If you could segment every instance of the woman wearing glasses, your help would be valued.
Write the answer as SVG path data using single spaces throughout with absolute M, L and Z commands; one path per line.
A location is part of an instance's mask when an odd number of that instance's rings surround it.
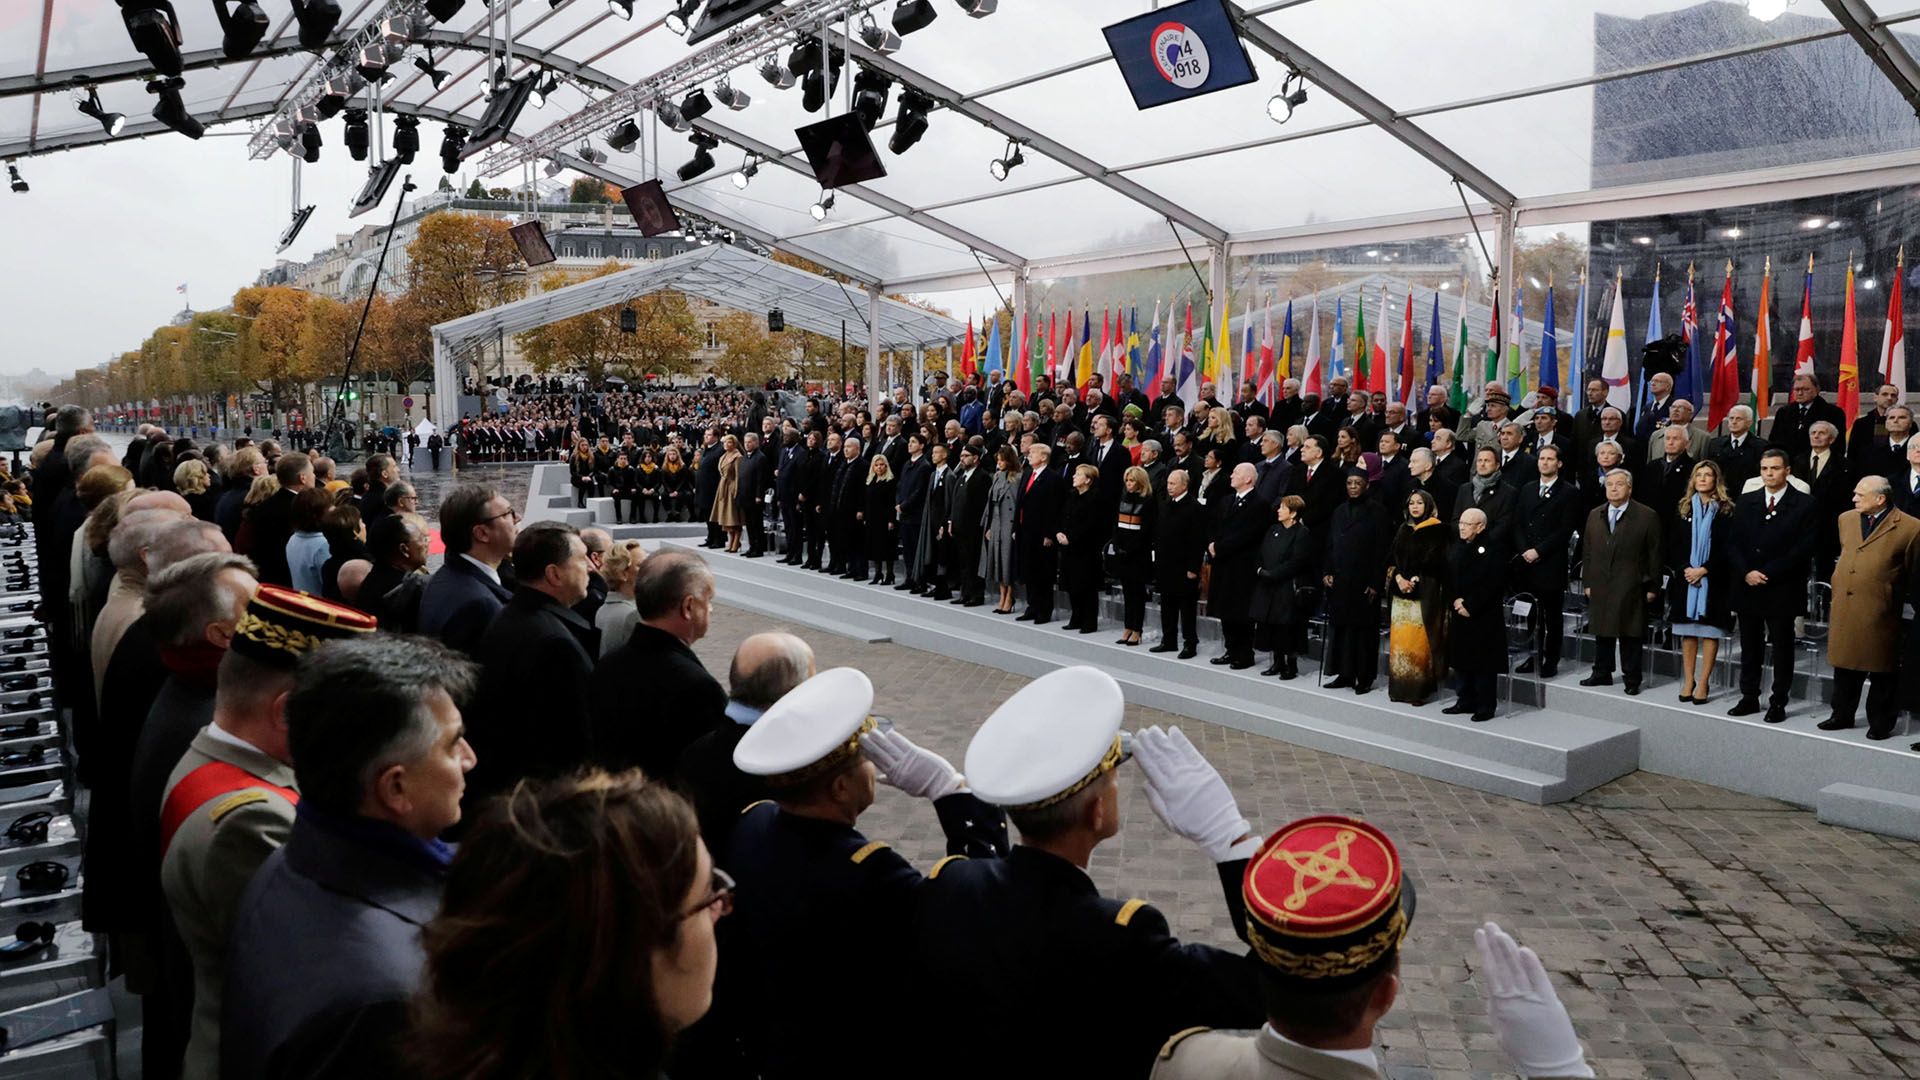
M 450 869 L 441 913 L 422 931 L 428 964 L 414 1003 L 414 1028 L 407 1042 L 417 1076 L 440 1080 L 504 1080 L 528 1076 L 657 1077 L 676 1035 L 709 1011 L 718 956 L 714 925 L 733 908 L 733 882 L 714 864 L 698 833 L 694 812 L 684 798 L 636 770 L 614 775 L 596 771 L 545 783 L 524 781 L 488 807 L 466 837 Z

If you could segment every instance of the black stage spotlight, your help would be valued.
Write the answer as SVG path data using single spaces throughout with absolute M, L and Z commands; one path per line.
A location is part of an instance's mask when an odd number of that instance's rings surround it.
M 535 108 L 543 108 L 549 98 L 559 88 L 558 76 L 549 70 L 535 88 L 530 99 Z
M 182 40 L 177 17 L 169 0 L 125 0 L 122 5 L 123 21 L 134 47 L 146 56 L 155 69 L 163 75 L 179 76 L 183 69 L 180 48 Z
M 741 167 L 733 176 L 733 182 L 736 187 L 743 190 L 748 187 L 753 177 L 757 175 L 759 163 L 754 155 L 749 154 L 745 158 Z
M 852 110 L 859 118 L 863 126 L 870 132 L 878 124 L 887 106 L 887 100 L 893 81 L 891 77 L 879 71 L 863 69 L 855 76 L 854 82 Z
M 1007 151 L 1003 156 L 992 161 L 989 168 L 990 174 L 998 181 L 1004 181 L 1011 170 L 1024 162 L 1024 156 L 1018 143 L 1010 139 L 1007 147 Z
M 1295 108 L 1306 102 L 1308 95 L 1304 78 L 1296 73 L 1290 73 L 1283 81 L 1281 93 L 1269 99 L 1266 110 L 1269 117 L 1277 123 L 1285 123 L 1290 119 Z
M 633 0 L 609 0 L 609 11 L 615 16 L 623 20 L 631 20 L 633 9 Z
M 396 43 L 374 43 L 361 49 L 356 58 L 355 70 L 361 77 L 370 82 L 383 81 L 391 77 L 388 68 L 404 56 L 405 45 Z
M 320 151 L 322 144 L 322 138 L 317 123 L 308 122 L 302 127 L 300 135 L 302 148 L 301 157 L 307 163 L 317 163 L 320 157 Z
M 508 83 L 507 67 L 504 63 L 497 64 L 491 77 L 484 80 L 481 86 L 481 98 L 490 102 L 498 91 L 507 87 Z
M 683 99 L 679 106 L 679 111 L 683 120 L 690 123 L 711 111 L 712 102 L 703 88 L 695 87 Z
M 681 115 L 679 107 L 671 102 L 660 102 L 655 107 L 656 114 L 660 122 L 666 124 L 672 131 L 684 132 L 690 130 L 690 126 Z
M 606 137 L 607 144 L 616 151 L 627 153 L 632 152 L 642 135 L 634 119 L 628 118 L 609 132 Z
M 757 67 L 760 76 L 770 85 L 777 89 L 787 89 L 794 85 L 795 80 L 793 74 L 779 60 L 776 54 L 770 53 L 761 58 Z
M 147 84 L 147 91 L 156 95 L 159 99 L 151 115 L 169 128 L 196 140 L 202 137 L 205 126 L 189 113 L 182 100 L 180 92 L 184 85 L 184 79 L 175 77 L 152 81 Z
M 257 0 L 214 0 L 216 15 L 223 31 L 222 48 L 224 54 L 231 59 L 243 58 L 252 52 L 269 28 L 269 18 Z M 229 10 L 229 4 L 235 5 Z
M 370 131 L 366 109 L 350 108 L 344 111 L 344 144 L 355 162 L 367 160 L 370 141 Z
M 892 16 L 891 22 L 894 30 L 899 34 L 904 36 L 925 28 L 935 20 L 937 14 L 930 0 L 900 0 Z
M 815 221 L 824 221 L 834 206 L 835 194 L 831 191 L 823 191 L 821 196 L 810 208 L 810 214 Z
M 327 80 L 324 84 L 322 94 L 315 103 L 319 119 L 329 119 L 338 114 L 344 109 L 349 98 L 356 89 L 344 75 Z
M 796 42 L 787 59 L 786 66 L 790 73 L 796 77 L 803 76 L 820 68 L 823 62 L 823 46 L 817 38 L 803 38 Z
M 435 91 L 439 90 L 450 76 L 449 72 L 434 66 L 432 55 L 430 50 L 425 58 L 416 58 L 414 64 L 430 81 Z
M 7 166 L 11 190 L 15 193 L 28 193 L 30 189 L 29 185 L 22 177 L 16 165 L 9 162 Z
M 824 107 L 827 100 L 837 88 L 838 79 L 844 64 L 844 54 L 840 49 L 831 50 L 829 64 L 815 67 L 802 76 L 803 108 L 810 112 L 818 112 Z
M 396 158 L 403 164 L 412 164 L 420 147 L 420 141 L 418 131 L 419 117 L 407 115 L 397 115 L 394 120 L 394 131 L 392 141 L 392 147 Z
M 465 0 L 427 0 L 424 6 L 428 14 L 436 20 L 443 23 L 448 21 L 464 6 Z
M 903 46 L 898 32 L 884 28 L 877 23 L 870 12 L 863 15 L 857 34 L 862 43 L 875 52 L 884 55 L 896 52 Z
M 676 0 L 674 7 L 664 18 L 665 27 L 677 35 L 686 36 L 694 15 L 704 0 Z
M 713 95 L 714 99 L 731 110 L 738 111 L 746 109 L 751 103 L 751 96 L 744 91 L 733 88 L 727 78 L 723 77 L 716 86 Z
M 965 13 L 974 18 L 982 18 L 994 13 L 997 8 L 997 0 L 957 0 L 958 5 Z
M 576 155 L 590 164 L 605 164 L 608 155 L 592 146 L 589 142 L 583 141 L 576 151 Z
M 467 132 L 465 128 L 458 125 L 447 124 L 440 150 L 443 166 L 443 171 L 449 174 L 457 172 L 462 150 L 465 144 Z
M 317 51 L 326 44 L 341 17 L 340 7 L 335 0 L 292 0 L 292 10 L 298 25 L 298 41 L 303 48 Z
M 928 114 L 935 106 L 934 98 L 917 89 L 908 86 L 901 91 L 895 128 L 888 145 L 891 152 L 897 155 L 905 152 L 914 146 L 925 134 L 929 127 Z
M 86 97 L 77 102 L 78 111 L 93 118 L 100 123 L 110 137 L 118 136 L 124 128 L 126 118 L 122 113 L 104 111 L 96 87 L 86 87 Z
M 767 314 L 767 327 L 769 332 L 783 332 L 786 328 L 786 323 L 782 309 L 776 307 L 769 310 Z
M 677 170 L 677 176 L 682 182 L 690 181 L 711 170 L 716 163 L 710 151 L 719 146 L 720 140 L 716 137 L 703 132 L 696 132 L 690 137 L 690 141 L 696 148 L 693 158 Z
M 622 306 L 619 316 L 619 324 L 620 332 L 627 334 L 637 334 L 637 313 L 630 307 Z

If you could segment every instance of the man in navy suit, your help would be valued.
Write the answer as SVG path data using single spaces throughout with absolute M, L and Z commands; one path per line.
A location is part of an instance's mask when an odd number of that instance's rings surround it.
M 1772 647 L 1773 678 L 1765 722 L 1784 722 L 1793 681 L 1795 653 L 1794 619 L 1807 613 L 1807 588 L 1817 536 L 1814 498 L 1788 485 L 1790 467 L 1785 450 L 1770 447 L 1760 455 L 1759 470 L 1762 487 L 1737 497 L 1728 563 L 1732 580 L 1731 605 L 1737 615 L 1741 637 L 1741 697 L 1728 715 L 1741 716 L 1760 711 L 1758 699 L 1761 668 L 1769 642 Z
M 519 516 L 504 497 L 486 485 L 464 484 L 455 488 L 440 505 L 442 536 L 447 549 L 445 563 L 426 584 L 420 600 L 419 631 L 473 657 L 493 618 L 501 611 L 513 593 L 500 572 L 503 563 L 511 553 L 518 534 Z
M 1021 481 L 1016 505 L 1015 536 L 1018 565 L 1022 567 L 1028 608 L 1016 619 L 1042 625 L 1051 622 L 1058 550 L 1054 545 L 1059 507 L 1065 485 L 1058 472 L 1050 468 L 1051 449 L 1037 441 L 1029 450 L 1029 469 Z
M 925 438 L 917 431 L 905 439 L 907 450 L 897 475 L 896 504 L 899 549 L 906 558 L 909 571 L 907 579 L 896 585 L 896 590 L 910 590 L 917 584 L 912 572 L 920 532 L 923 527 L 927 487 L 933 468 L 926 455 Z

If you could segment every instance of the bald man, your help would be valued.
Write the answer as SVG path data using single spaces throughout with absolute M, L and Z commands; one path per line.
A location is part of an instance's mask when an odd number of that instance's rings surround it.
M 737 647 L 729 669 L 729 695 L 725 713 L 728 723 L 696 739 L 681 754 L 674 772 L 693 798 L 703 838 L 717 861 L 723 858 L 734 824 L 745 807 L 768 796 L 763 779 L 742 773 L 733 763 L 733 750 L 755 721 L 791 689 L 815 673 L 815 660 L 810 646 L 796 635 L 784 632 L 768 632 L 751 635 Z
M 336 577 L 337 585 L 341 595 L 346 603 L 357 606 L 360 593 L 367 577 L 373 569 L 373 562 L 365 559 L 353 559 L 341 564 Z

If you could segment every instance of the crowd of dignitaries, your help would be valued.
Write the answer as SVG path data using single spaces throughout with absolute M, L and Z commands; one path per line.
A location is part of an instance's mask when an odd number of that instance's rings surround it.
M 143 1002 L 143 1074 L 152 1077 L 806 1077 L 914 1074 L 1210 1075 L 1220 1061 L 1310 1075 L 1380 1075 L 1367 1045 L 1398 992 L 1398 953 L 1414 912 L 1413 886 L 1389 837 L 1362 820 L 1314 817 L 1261 840 L 1218 774 L 1179 730 L 1122 733 L 1120 687 L 1092 668 L 1063 669 L 1020 690 L 978 728 L 962 771 L 874 715 L 873 687 L 858 670 L 818 672 L 806 642 L 783 632 L 752 635 L 737 648 L 724 687 L 690 649 L 708 630 L 715 582 L 700 555 L 594 541 L 559 523 L 527 526 L 488 488 L 456 488 L 440 510 L 450 558 L 429 578 L 383 542 L 368 545 L 395 590 L 423 577 L 404 624 L 275 581 L 175 492 L 137 490 L 77 409 L 60 409 L 35 478 L 35 506 L 56 507 L 35 540 L 74 559 L 76 582 L 105 573 L 112 609 L 74 604 L 112 654 L 80 760 L 95 794 L 85 857 L 86 923 L 108 936 L 112 969 Z M 1240 947 L 1180 942 L 1150 904 L 1101 896 L 1085 872 L 1095 849 L 1118 833 L 1120 768 L 1135 758 L 1157 816 L 1215 861 Z M 1478 937 L 1496 1038 L 1529 1075 L 1592 1075 L 1540 962 L 1491 925 Z M 949 857 L 923 871 L 857 827 L 880 782 L 930 803 Z M 948 1026 L 1008 1032 L 1046 1013 L 1071 1037 L 1023 1041 L 1019 1054 L 924 1053 Z M 68 641 L 56 692 L 91 693 L 90 654 Z M 289 488 L 315 483 L 313 462 L 289 453 L 271 467 Z M 843 1024 L 851 1002 L 873 1014 L 863 1046 L 851 1053 Z M 1260 1031 L 1255 1038 L 1203 1034 L 1201 1026 Z M 886 997 L 873 997 L 875 970 L 892 972 Z

